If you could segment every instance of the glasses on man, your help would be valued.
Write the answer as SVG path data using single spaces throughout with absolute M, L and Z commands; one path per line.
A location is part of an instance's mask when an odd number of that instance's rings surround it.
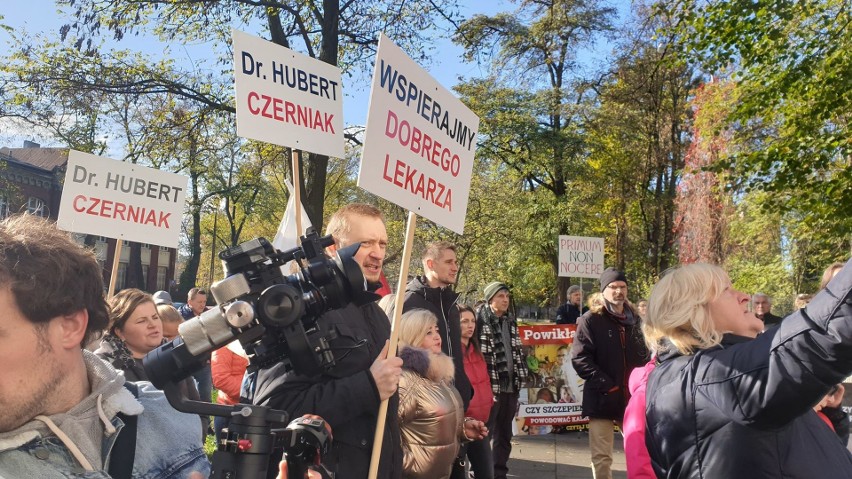
M 622 291 L 626 292 L 627 290 L 627 286 L 615 286 L 609 285 L 608 284 L 607 289 L 610 289 L 614 291 Z

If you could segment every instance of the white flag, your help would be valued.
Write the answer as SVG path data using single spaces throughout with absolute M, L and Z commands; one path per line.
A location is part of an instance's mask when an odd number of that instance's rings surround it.
M 293 191 L 293 187 L 289 181 L 286 181 L 286 185 L 290 194 L 283 218 L 282 219 L 275 237 L 271 244 L 277 249 L 284 251 L 294 248 L 298 245 L 298 237 L 308 228 L 312 226 L 303 206 L 300 203 L 301 223 L 303 231 L 297 233 L 296 221 L 295 198 Z

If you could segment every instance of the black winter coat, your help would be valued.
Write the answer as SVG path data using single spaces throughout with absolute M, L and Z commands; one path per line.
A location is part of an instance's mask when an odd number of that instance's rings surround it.
M 626 318 L 618 318 L 607 308 L 599 313 L 588 312 L 578 319 L 576 334 L 574 339 L 572 363 L 578 375 L 585 380 L 583 395 L 583 416 L 621 421 L 629 398 L 628 378 L 632 370 L 647 363 L 649 357 L 641 331 L 638 314 L 631 310 L 631 314 Z M 618 386 L 619 390 L 608 392 L 614 386 Z M 631 307 L 625 304 L 626 309 Z
M 788 317 L 779 325 L 753 339 L 726 335 L 721 345 L 685 357 L 675 352 L 660 354 L 660 363 L 651 374 L 647 387 L 646 420 L 646 441 L 655 473 L 661 478 L 799 479 L 852 477 L 852 457 L 831 429 L 817 417 L 812 408 L 833 386 L 852 373 L 852 265 L 847 264 L 824 291 L 820 292 L 808 306 Z
M 556 310 L 556 318 L 555 320 L 556 324 L 576 324 L 577 320 L 580 316 L 588 311 L 588 307 L 583 306 L 582 310 L 577 306 L 569 302 L 565 302 Z
M 390 336 L 390 323 L 384 313 L 374 302 L 360 307 L 350 304 L 342 309 L 329 311 L 318 319 L 318 324 L 324 331 L 336 331 L 337 337 L 329 342 L 337 362 L 334 367 L 318 376 L 308 377 L 284 371 L 284 366 L 280 364 L 258 371 L 255 403 L 287 411 L 292 419 L 307 414 L 318 414 L 331 425 L 334 442 L 331 453 L 323 458 L 323 463 L 341 479 L 362 479 L 368 476 L 372 447 L 381 399 L 369 369 Z M 402 477 L 402 453 L 399 428 L 397 423 L 398 395 L 394 394 L 389 400 L 378 477 L 385 479 Z
M 459 295 L 453 291 L 451 287 L 437 288 L 430 288 L 424 277 L 417 277 L 407 284 L 403 308 L 403 313 L 415 309 L 427 309 L 438 317 L 438 327 L 442 341 L 442 352 L 453 359 L 455 370 L 455 379 L 454 384 L 462 399 L 466 411 L 473 393 L 472 387 L 465 372 L 463 359 L 464 355 L 460 340 L 460 319 L 458 310 L 455 306 Z

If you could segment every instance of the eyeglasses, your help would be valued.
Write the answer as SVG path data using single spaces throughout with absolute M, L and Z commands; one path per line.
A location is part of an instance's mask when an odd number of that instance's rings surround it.
M 614 291 L 627 291 L 627 286 L 615 286 L 609 285 L 608 284 L 607 289 L 610 289 Z

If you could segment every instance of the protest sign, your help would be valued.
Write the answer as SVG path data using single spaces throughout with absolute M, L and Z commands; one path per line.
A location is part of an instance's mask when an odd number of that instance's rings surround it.
M 518 331 L 526 356 L 526 361 L 529 372 L 526 397 L 519 402 L 518 418 L 523 418 L 521 429 L 531 434 L 541 434 L 550 432 L 553 426 L 584 427 L 588 422 L 588 418 L 582 416 L 582 397 L 584 382 L 576 373 L 571 363 L 573 342 L 576 331 L 576 325 L 567 325 L 539 324 L 537 325 L 518 325 Z
M 604 270 L 604 242 L 602 238 L 560 235 L 558 241 L 558 253 L 559 263 L 558 276 L 564 277 L 587 278 L 598 279 Z
M 344 156 L 343 116 L 341 84 L 341 72 L 339 68 L 278 45 L 233 29 L 234 70 L 236 97 L 237 135 L 244 137 L 292 148 L 340 158 Z
M 156 245 L 177 248 L 181 225 L 188 177 L 138 165 L 70 150 L 57 223 L 58 227 L 64 230 Z
M 463 232 L 479 122 L 478 117 L 386 37 L 381 34 L 374 72 L 358 185 L 364 189 L 431 220 L 460 234 Z

